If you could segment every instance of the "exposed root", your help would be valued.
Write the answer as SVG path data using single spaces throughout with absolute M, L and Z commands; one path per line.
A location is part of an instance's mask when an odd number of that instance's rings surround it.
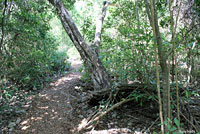
M 95 124 L 96 125 L 101 118 L 108 113 L 114 109 L 122 105 L 123 104 L 128 102 L 134 100 L 134 98 L 129 98 L 131 99 L 125 99 L 115 104 L 111 107 L 107 109 L 104 111 L 99 112 L 91 117 L 90 117 L 88 121 L 87 119 L 87 123 L 80 128 L 79 129 L 80 132 L 81 130 L 90 128 L 91 126 Z

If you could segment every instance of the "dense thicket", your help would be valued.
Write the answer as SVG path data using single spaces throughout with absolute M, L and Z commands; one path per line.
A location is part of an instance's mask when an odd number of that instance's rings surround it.
M 142 1 L 137 3 L 134 1 L 126 1 L 120 0 L 113 6 L 109 7 L 110 14 L 107 17 L 106 21 L 104 25 L 104 33 L 102 38 L 103 42 L 101 48 L 101 57 L 104 61 L 104 65 L 113 73 L 111 74 L 117 75 L 121 82 L 129 80 L 138 80 L 142 82 L 149 83 L 155 83 L 155 78 L 154 57 L 153 32 L 149 22 L 145 7 L 145 3 Z M 179 18 L 178 25 L 178 31 L 176 36 L 176 40 L 178 55 L 178 61 L 180 69 L 181 69 L 179 73 L 180 77 L 188 79 L 182 75 L 186 73 L 189 66 L 187 61 L 190 61 L 187 53 L 193 53 L 193 60 L 195 60 L 193 67 L 193 71 L 198 73 L 193 74 L 194 81 L 197 80 L 197 76 L 199 76 L 199 63 L 198 59 L 199 49 L 199 15 L 198 6 L 198 2 L 191 3 L 184 0 Z M 166 2 L 157 1 L 157 8 L 160 28 L 165 49 L 170 54 L 172 46 L 171 41 L 169 8 Z M 93 39 L 94 31 L 95 23 L 89 17 L 85 22 L 83 31 L 86 36 L 91 40 Z M 178 9 L 174 8 L 174 15 L 176 15 Z M 89 28 L 91 30 L 84 30 Z
M 46 1 L 35 0 L 23 1 L 14 1 L 6 0 L 0 5 L 3 10 L 0 11 L 2 18 L 0 25 L 1 32 L 0 57 L 0 75 L 1 101 L 11 97 L 15 90 L 24 89 L 30 90 L 42 87 L 43 83 L 47 81 L 52 74 L 63 71 L 68 67 L 64 53 L 61 54 L 56 51 L 59 44 L 54 36 L 49 32 L 50 28 L 49 21 L 54 17 L 53 13 L 57 13 L 66 32 L 79 52 L 85 64 L 85 72 L 84 79 L 89 79 L 94 83 L 90 83 L 94 88 L 98 88 L 99 92 L 104 89 L 109 88 L 107 93 L 115 98 L 118 93 L 120 85 L 129 85 L 129 87 L 123 87 L 125 90 L 131 88 L 130 84 L 136 84 L 143 85 L 145 91 L 137 90 L 132 89 L 124 96 L 118 96 L 120 101 L 125 96 L 128 99 L 133 98 L 142 102 L 149 99 L 156 100 L 160 97 L 155 94 L 157 85 L 159 91 L 161 87 L 162 106 L 164 114 L 164 120 L 170 122 L 173 118 L 178 117 L 178 127 L 180 127 L 179 102 L 188 102 L 192 98 L 199 97 L 200 85 L 200 29 L 200 2 L 197 0 L 192 1 L 188 0 L 175 1 L 171 0 L 166 1 L 162 0 L 115 0 L 110 3 L 104 3 L 103 7 L 108 7 L 107 16 L 104 21 L 102 32 L 95 23 L 97 16 L 101 13 L 98 9 L 102 6 L 103 0 L 95 1 L 85 0 L 69 1 L 53 0 L 48 1 L 53 4 L 54 8 Z M 95 39 L 99 40 L 99 44 L 95 48 Z M 73 8 L 74 4 L 79 4 L 80 8 Z M 198 122 L 191 121 L 193 125 L 198 125 Z M 110 76 L 113 76 L 113 82 L 110 81 Z M 158 56 L 158 64 L 155 62 Z M 178 114 L 174 112 L 177 108 Z M 166 124 L 165 130 L 168 129 Z M 74 22 L 78 22 L 77 26 Z
M 22 1 L 20 0 L 16 1 L 10 0 L 6 0 L 1 3 L 0 8 L 4 10 L 0 10 L 1 18 L 0 25 L 1 33 L 0 40 L 1 38 L 0 51 L 0 112 L 6 114 L 10 109 L 12 112 L 12 106 L 8 102 L 13 101 L 24 99 L 24 93 L 33 90 L 41 89 L 43 87 L 44 83 L 50 81 L 50 78 L 53 74 L 65 72 L 70 67 L 67 61 L 67 54 L 56 51 L 59 43 L 50 31 L 51 28 L 49 22 L 53 17 L 53 13 L 49 11 L 49 4 L 42 0 L 34 1 L 36 0 Z M 14 107 L 16 108 L 17 103 Z
M 165 121 L 171 118 L 171 108 L 174 109 L 174 102 L 170 98 L 176 100 L 175 97 L 181 96 L 181 102 L 187 98 L 195 97 L 199 95 L 199 82 L 200 76 L 199 72 L 200 68 L 199 54 L 200 34 L 199 1 L 189 1 L 185 0 L 181 1 L 155 1 L 155 5 L 153 5 L 154 2 L 147 1 L 117 0 L 109 7 L 109 14 L 105 21 L 99 57 L 103 62 L 104 65 L 109 72 L 115 78 L 114 85 L 127 84 L 138 82 L 148 86 L 157 85 L 156 80 L 155 51 L 158 51 L 158 55 L 160 68 L 159 68 L 161 84 L 161 89 L 163 101 L 163 106 Z M 88 41 L 92 41 L 95 34 L 95 19 L 94 21 L 95 15 L 92 17 L 86 14 L 84 24 L 82 31 Z M 153 98 L 152 96 L 144 95 L 139 91 L 133 91 L 131 95 L 137 99 Z M 153 21 L 156 21 L 156 30 L 156 36 L 153 35 Z M 148 92 L 152 92 L 156 90 L 155 86 L 154 88 Z M 154 6 L 154 12 L 152 12 L 151 6 Z M 95 7 L 95 3 L 88 2 Z

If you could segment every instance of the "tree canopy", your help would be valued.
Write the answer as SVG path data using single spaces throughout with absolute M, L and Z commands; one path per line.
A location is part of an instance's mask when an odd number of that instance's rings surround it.
M 21 91 L 29 92 L 41 89 L 48 83 L 55 74 L 62 74 L 70 68 L 69 58 L 67 50 L 72 47 L 75 47 L 83 62 L 84 73 L 81 80 L 85 82 L 93 89 L 90 93 L 95 100 L 107 99 L 106 103 L 115 106 L 116 100 L 127 100 L 120 102 L 120 105 L 132 100 L 137 101 L 141 104 L 146 101 L 157 101 L 161 126 L 161 133 L 170 132 L 181 131 L 181 123 L 184 122 L 180 117 L 184 116 L 183 110 L 180 105 L 184 102 L 196 97 L 199 99 L 200 85 L 200 19 L 200 2 L 197 0 L 192 1 L 188 0 L 172 1 L 174 0 L 115 0 L 111 1 L 71 0 L 4 0 L 0 2 L 1 11 L 0 32 L 0 112 L 3 113 L 7 110 L 12 108 L 9 103 L 15 95 L 20 100 Z M 188 124 L 192 124 L 194 130 L 199 131 L 199 122 L 189 120 Z M 143 90 L 133 89 L 137 85 L 138 87 L 142 86 Z M 88 126 L 92 121 L 88 121 Z M 95 116 L 94 121 L 97 121 Z M 101 114 L 98 119 L 102 116 Z

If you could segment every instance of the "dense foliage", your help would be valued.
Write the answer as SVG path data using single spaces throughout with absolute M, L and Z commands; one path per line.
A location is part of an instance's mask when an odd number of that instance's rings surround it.
M 109 12 L 104 23 L 104 31 L 101 44 L 100 57 L 109 72 L 115 79 L 114 83 L 121 84 L 128 84 L 136 82 L 142 83 L 148 86 L 155 85 L 153 90 L 147 92 L 156 91 L 156 80 L 155 49 L 156 48 L 160 49 L 155 42 L 156 39 L 153 36 L 153 29 L 150 20 L 151 14 L 147 9 L 145 1 L 134 0 L 136 1 L 128 0 L 115 0 L 109 8 Z M 176 100 L 176 93 L 180 92 L 181 101 L 185 100 L 188 101 L 193 97 L 199 97 L 200 85 L 199 86 L 200 74 L 199 58 L 200 42 L 200 30 L 199 1 L 190 1 L 185 0 L 181 1 L 176 1 L 175 5 L 171 5 L 166 1 L 156 1 L 156 11 L 158 15 L 158 26 L 159 26 L 162 43 L 162 49 L 161 53 L 158 52 L 160 63 L 162 62 L 161 56 L 164 56 L 169 70 L 169 76 L 168 80 L 171 88 L 170 94 L 173 99 Z M 88 40 L 94 40 L 95 30 L 95 22 L 92 18 L 96 18 L 87 16 L 82 30 Z M 145 95 L 139 92 L 135 91 L 131 94 L 137 101 L 140 97 L 141 102 L 146 98 L 150 99 L 155 98 L 147 94 Z M 165 80 L 163 73 L 163 67 L 160 65 L 159 71 L 160 73 L 162 98 L 165 96 L 164 90 L 166 90 L 164 86 Z M 172 102 L 171 107 L 175 111 L 175 106 Z M 176 78 L 175 74 L 177 71 L 177 87 L 176 84 Z M 170 103 L 170 99 L 168 102 L 162 102 L 163 104 Z M 92 8 L 96 4 L 94 2 Z
M 104 26 L 104 33 L 102 38 L 100 58 L 104 61 L 104 64 L 109 71 L 112 75 L 116 76 L 121 83 L 126 83 L 129 81 L 137 81 L 148 84 L 156 84 L 155 73 L 154 56 L 154 52 L 153 33 L 148 18 L 146 11 L 144 2 L 134 1 L 121 0 L 119 1 L 114 1 L 114 4 L 109 7 L 109 13 L 107 16 Z M 183 6 L 183 10 L 181 7 L 181 12 L 179 18 L 177 29 L 176 41 L 177 45 L 176 46 L 178 58 L 178 67 L 180 84 L 187 84 L 189 77 L 193 77 L 190 84 L 197 84 L 199 79 L 199 42 L 199 13 L 198 8 L 199 4 L 196 0 L 193 4 L 184 0 Z M 172 45 L 170 29 L 170 16 L 167 4 L 165 1 L 157 3 L 158 15 L 160 28 L 162 32 L 162 37 L 166 51 L 170 54 L 170 52 L 173 46 Z M 91 17 L 86 15 L 82 31 L 88 40 L 93 40 L 95 31 L 95 20 Z M 171 64 L 171 78 L 174 74 L 173 70 L 174 66 L 170 57 L 168 62 L 172 63 Z M 187 6 L 191 4 L 193 8 L 191 9 Z M 189 69 L 191 65 L 192 67 L 191 74 Z M 174 9 L 175 14 L 178 9 Z M 95 1 L 92 6 L 94 8 Z M 184 16 L 184 12 L 186 15 Z M 171 84 L 173 84 L 173 80 Z
M 53 12 L 49 12 L 50 8 L 47 1 L 42 0 L 34 1 L 36 0 L 24 1 L 18 0 L 20 1 L 7 1 L 5 7 L 3 2 L 0 6 L 1 10 L 0 13 L 4 19 L 0 23 L 1 35 L 0 62 L 0 112 L 4 113 L 10 107 L 8 102 L 12 101 L 17 95 L 17 99 L 24 98 L 24 93 L 32 90 L 36 90 L 41 89 L 46 82 L 49 82 L 52 76 L 57 73 L 61 73 L 69 69 L 70 65 L 67 61 L 68 56 L 67 56 L 66 52 L 58 52 L 57 50 L 59 43 L 50 31 L 51 29 L 49 22 L 54 16 Z
M 59 38 L 54 36 L 55 32 L 51 31 L 51 27 L 56 25 L 49 25 L 53 18 L 54 23 L 61 24 L 55 16 L 56 10 L 52 8 L 46 0 L 24 0 L 12 1 L 8 0 L 5 6 L 3 1 L 0 7 L 4 10 L 1 10 L 2 20 L 0 23 L 1 34 L 0 55 L 0 105 L 2 105 L 13 97 L 18 90 L 34 90 L 42 88 L 44 83 L 49 81 L 51 76 L 56 73 L 61 73 L 65 71 L 69 68 L 69 63 L 67 63 L 67 56 L 66 52 L 58 52 L 58 45 L 66 43 L 71 47 L 72 43 L 66 36 L 65 30 L 58 31 Z M 145 1 L 135 0 L 114 0 L 108 8 L 107 16 L 104 21 L 102 38 L 99 57 L 109 74 L 114 78 L 113 89 L 115 89 L 116 85 L 137 83 L 152 87 L 149 95 L 137 91 L 133 91 L 130 96 L 134 97 L 138 101 L 150 99 L 156 100 L 158 98 L 155 93 L 156 91 L 156 69 L 155 56 L 160 48 L 156 41 L 154 34 L 153 26 L 150 17 L 154 16 L 148 10 Z M 164 69 L 161 64 L 163 55 L 168 67 L 169 75 L 168 81 L 171 89 L 169 92 L 169 102 L 171 96 L 175 101 L 178 97 L 176 95 L 176 88 L 182 90 L 177 90 L 181 99 L 187 101 L 192 97 L 199 97 L 200 85 L 200 29 L 200 2 L 197 0 L 192 1 L 188 0 L 177 1 L 172 6 L 169 1 L 157 0 L 155 4 L 155 11 L 158 16 L 158 25 L 160 32 L 162 43 L 162 53 L 158 52 L 159 62 L 159 70 L 161 82 L 161 92 L 165 92 L 165 79 L 162 73 Z M 95 36 L 95 21 L 100 12 L 103 0 L 96 1 L 86 0 L 63 0 L 65 7 L 69 10 L 72 16 L 88 44 L 92 44 Z M 86 70 L 82 80 L 88 81 L 89 78 L 92 81 L 89 74 Z M 169 106 L 173 109 L 172 111 L 176 110 L 175 105 L 173 104 Z M 4 111 L 4 107 L 1 107 L 0 111 Z M 176 71 L 178 75 L 176 80 Z M 162 93 L 162 97 L 166 96 Z M 175 118 L 175 125 L 177 121 Z

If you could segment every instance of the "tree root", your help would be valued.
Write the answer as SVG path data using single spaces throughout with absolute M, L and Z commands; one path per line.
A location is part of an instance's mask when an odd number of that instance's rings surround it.
M 96 113 L 98 114 L 93 115 L 93 117 L 90 117 L 88 121 L 88 118 L 86 122 L 88 122 L 82 126 L 81 127 L 80 129 L 79 127 L 79 131 L 81 131 L 81 130 L 90 128 L 91 126 L 95 124 L 96 125 L 101 118 L 108 113 L 118 107 L 125 103 L 129 102 L 130 101 L 134 100 L 134 98 L 129 98 L 131 99 L 125 99 L 115 104 L 111 107 L 107 109 L 105 110 L 107 111 L 103 111 Z
M 136 83 L 132 84 L 125 84 L 119 85 L 115 87 L 114 86 L 114 91 L 113 88 L 105 89 L 100 90 L 102 91 L 88 91 L 90 95 L 89 96 L 86 100 L 89 102 L 93 102 L 97 101 L 98 102 L 100 100 L 104 99 L 108 99 L 116 102 L 117 101 L 116 99 L 117 95 L 118 95 L 123 92 L 127 93 L 121 97 L 126 98 L 127 98 L 129 94 L 130 95 L 133 91 L 138 91 L 142 93 L 144 93 L 150 96 L 155 96 L 156 93 L 157 92 L 149 92 L 155 87 L 151 86 L 147 87 L 140 83 Z M 120 97 L 118 96 L 118 98 L 122 98 Z M 114 97 L 112 96 L 115 95 Z M 157 97 L 153 97 L 155 98 Z
M 107 103 L 105 104 L 103 108 L 99 108 L 92 113 L 88 118 L 83 121 L 84 123 L 79 127 L 77 131 L 81 132 L 82 131 L 91 129 L 95 127 L 95 125 L 97 125 L 100 119 L 111 111 L 128 102 L 135 100 L 135 98 L 130 98 L 130 94 L 132 94 L 132 92 L 136 90 L 142 93 L 145 93 L 150 96 L 154 96 L 155 95 L 150 93 L 149 94 L 148 89 L 153 89 L 150 87 L 146 87 L 142 84 L 138 83 L 133 83 L 135 84 L 126 84 L 120 85 L 114 88 L 114 92 L 112 88 L 107 89 L 103 89 L 100 91 L 89 91 L 89 96 L 86 100 L 88 103 L 101 100 L 103 99 L 107 99 Z M 120 96 L 122 92 L 125 92 L 125 94 L 121 96 Z M 119 100 L 120 98 L 126 98 L 120 101 Z M 113 106 L 109 107 L 110 104 L 114 104 Z M 116 104 L 113 103 L 117 102 L 116 103 Z M 156 99 L 155 101 L 157 101 Z

